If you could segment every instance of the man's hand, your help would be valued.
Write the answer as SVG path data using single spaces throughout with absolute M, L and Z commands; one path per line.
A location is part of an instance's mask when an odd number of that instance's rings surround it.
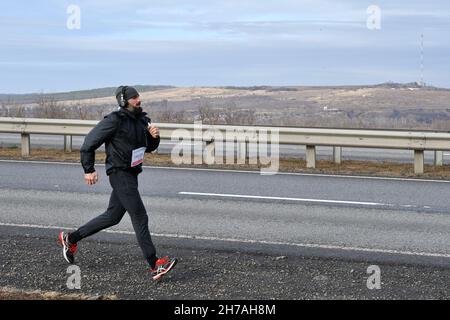
M 153 138 L 155 138 L 159 137 L 159 128 L 155 126 L 149 126 L 148 129 L 149 132 Z
M 95 171 L 92 173 L 85 174 L 85 180 L 88 185 L 94 185 L 98 180 L 98 176 L 96 171 Z

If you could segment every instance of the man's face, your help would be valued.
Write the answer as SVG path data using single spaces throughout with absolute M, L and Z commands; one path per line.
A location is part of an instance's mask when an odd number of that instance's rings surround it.
M 139 94 L 138 96 L 128 99 L 128 105 L 133 107 L 134 108 L 139 107 L 141 103 Z

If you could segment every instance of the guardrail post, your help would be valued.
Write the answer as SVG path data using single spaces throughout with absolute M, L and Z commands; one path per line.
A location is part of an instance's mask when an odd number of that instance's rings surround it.
M 307 168 L 315 168 L 316 166 L 316 146 L 312 145 L 307 145 L 306 148 L 306 164 Z
M 250 149 L 249 149 L 250 147 L 249 140 L 246 140 L 245 143 L 245 158 L 247 162 L 249 159 Z
M 333 159 L 334 163 L 339 164 L 341 164 L 342 160 L 342 147 L 338 146 L 334 146 L 333 149 Z
M 414 170 L 415 174 L 423 174 L 424 172 L 424 150 L 421 150 L 418 149 L 414 150 Z
M 437 166 L 443 166 L 443 153 L 445 152 L 441 151 L 434 151 L 434 165 Z
M 247 146 L 246 141 L 237 141 L 237 145 L 236 164 L 245 164 L 246 162 Z
M 30 156 L 30 135 L 28 134 L 22 133 L 21 136 L 21 153 L 22 157 L 26 157 Z
M 67 152 L 72 152 L 72 136 L 70 135 L 64 135 L 64 151 Z
M 204 160 L 206 164 L 214 164 L 215 160 L 215 154 L 216 150 L 215 149 L 215 145 L 214 140 L 208 140 L 205 142 L 206 146 L 204 152 Z

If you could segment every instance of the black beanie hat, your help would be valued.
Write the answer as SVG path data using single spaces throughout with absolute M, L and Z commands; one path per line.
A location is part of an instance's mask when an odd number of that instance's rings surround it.
M 115 93 L 119 106 L 120 104 L 120 94 L 122 93 L 122 89 L 123 91 L 124 97 L 125 102 L 130 99 L 139 96 L 139 94 L 137 90 L 133 87 L 129 86 L 120 86 L 116 89 Z M 123 90 L 123 87 L 124 88 L 126 89 Z

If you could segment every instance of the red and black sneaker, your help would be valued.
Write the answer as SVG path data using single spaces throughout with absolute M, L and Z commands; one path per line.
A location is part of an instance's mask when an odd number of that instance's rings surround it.
M 153 280 L 158 280 L 164 275 L 170 271 L 175 266 L 178 261 L 176 258 L 170 258 L 166 255 L 165 257 L 157 259 L 155 266 L 152 270 L 151 268 L 152 276 Z
M 63 254 L 64 258 L 68 263 L 73 264 L 75 260 L 74 257 L 75 252 L 76 254 L 77 248 L 77 244 L 72 244 L 68 241 L 68 237 L 70 233 L 66 233 L 62 231 L 59 234 L 58 240 L 59 244 L 63 247 Z

